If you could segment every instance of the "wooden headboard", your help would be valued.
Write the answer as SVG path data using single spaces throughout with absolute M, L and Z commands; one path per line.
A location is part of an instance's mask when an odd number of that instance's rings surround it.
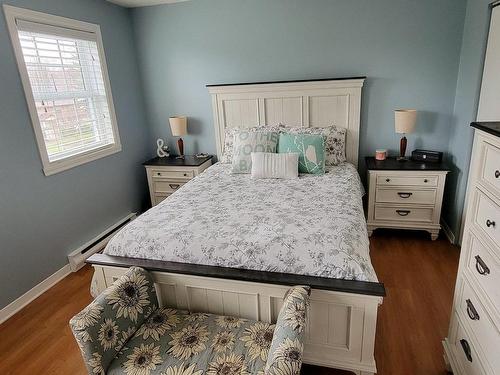
M 267 126 L 281 124 L 294 127 L 320 127 L 333 125 L 347 129 L 346 154 L 347 160 L 357 167 L 358 161 L 361 96 L 361 90 L 366 77 L 297 81 L 233 84 L 207 85 L 212 98 L 212 104 L 218 157 L 222 156 L 225 128 L 246 128 L 256 126 Z

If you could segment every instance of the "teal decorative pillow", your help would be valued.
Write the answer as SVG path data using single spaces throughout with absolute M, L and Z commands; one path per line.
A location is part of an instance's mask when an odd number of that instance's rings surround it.
M 232 173 L 251 173 L 252 160 L 251 157 L 252 152 L 259 152 L 276 153 L 276 150 L 279 136 L 277 132 L 262 132 L 240 131 L 234 135 L 234 151 L 232 163 Z
M 278 153 L 299 153 L 299 173 L 320 174 L 324 174 L 325 170 L 325 137 L 322 135 L 300 134 L 294 134 L 282 133 L 279 138 L 278 149 Z

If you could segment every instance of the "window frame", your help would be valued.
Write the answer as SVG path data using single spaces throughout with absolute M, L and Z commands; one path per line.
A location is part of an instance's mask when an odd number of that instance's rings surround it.
M 44 174 L 48 176 L 116 153 L 122 150 L 114 104 L 101 33 L 99 25 L 73 19 L 12 6 L 4 4 L 3 7 L 7 25 L 21 80 L 42 164 Z M 114 139 L 114 143 L 50 162 L 49 158 L 30 82 L 18 33 L 17 20 L 26 21 L 88 33 L 95 35 L 105 89 L 107 102 L 109 110 L 111 126 Z

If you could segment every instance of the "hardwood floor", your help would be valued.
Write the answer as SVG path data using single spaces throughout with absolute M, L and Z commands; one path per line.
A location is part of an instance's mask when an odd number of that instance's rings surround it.
M 371 253 L 372 261 L 380 281 L 385 283 L 387 295 L 379 311 L 375 354 L 379 375 L 441 375 L 446 373 L 442 356 L 441 340 L 446 336 L 460 251 L 442 238 L 431 243 L 427 234 L 416 232 L 376 231 L 371 239 Z M 89 285 L 92 272 L 91 267 L 86 267 L 78 272 L 67 277 L 0 326 L 0 374 L 86 374 L 85 369 L 76 343 L 68 326 L 68 320 L 90 302 Z M 303 373 L 314 375 L 343 375 L 349 372 L 304 365 Z

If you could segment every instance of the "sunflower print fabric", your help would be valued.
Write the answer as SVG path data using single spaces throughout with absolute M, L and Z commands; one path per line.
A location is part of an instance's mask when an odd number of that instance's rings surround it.
M 264 370 L 276 325 L 257 321 L 230 316 L 222 316 L 204 313 L 191 313 L 181 310 L 166 309 L 162 315 L 154 311 L 150 317 L 136 333 L 126 344 L 107 370 L 107 374 L 148 375 L 152 374 L 169 375 L 255 375 Z M 163 319 L 157 319 L 161 315 Z M 158 321 L 155 326 L 154 320 Z
M 204 313 L 195 313 L 169 308 L 159 308 L 152 279 L 147 272 L 139 268 L 132 268 L 110 288 L 101 295 L 90 305 L 72 319 L 70 324 L 81 348 L 89 374 L 96 375 L 108 374 L 147 375 L 299 375 L 302 359 L 303 339 L 307 314 L 309 291 L 307 287 L 293 287 L 287 293 L 276 325 L 232 316 L 222 316 Z
M 153 312 L 157 309 L 158 303 L 153 281 L 149 273 L 139 267 L 132 267 L 110 287 L 88 306 L 70 320 L 70 325 L 84 358 L 89 374 L 98 375 L 103 374 L 111 362 L 117 355 L 125 344 L 138 330 Z M 155 363 L 156 357 L 152 356 L 152 361 L 150 367 Z M 145 330 L 142 334 L 146 336 Z
M 310 287 L 298 286 L 290 289 L 286 294 L 283 306 L 279 313 L 273 338 L 266 365 L 266 375 L 299 375 L 302 362 L 303 344 L 305 333 L 305 329 L 307 322 L 307 316 L 309 308 L 309 303 Z

